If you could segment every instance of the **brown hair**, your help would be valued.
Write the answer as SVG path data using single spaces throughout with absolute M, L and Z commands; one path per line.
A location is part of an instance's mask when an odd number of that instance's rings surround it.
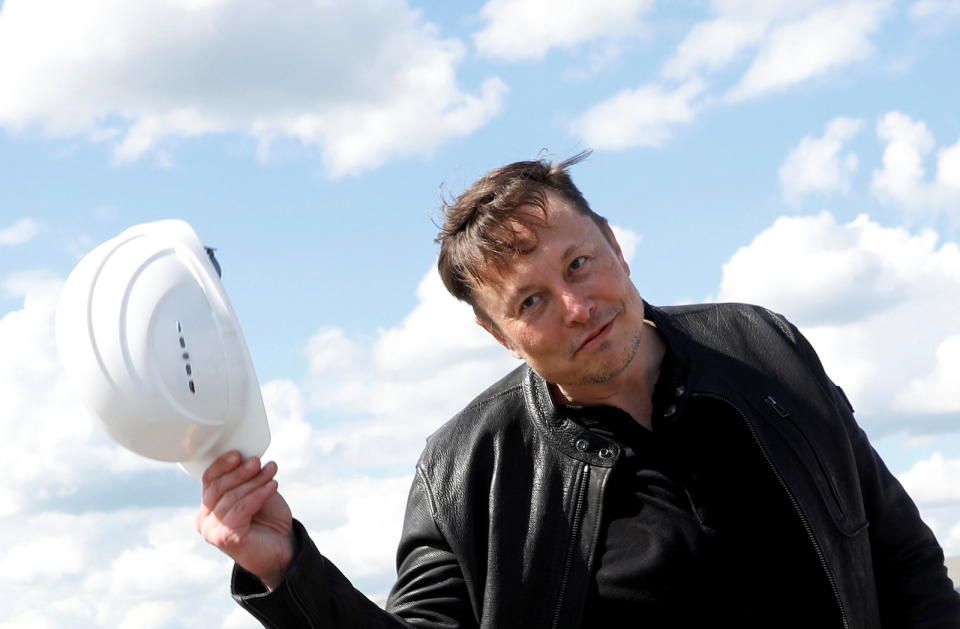
M 513 257 L 533 251 L 537 244 L 531 237 L 532 228 L 547 226 L 546 206 L 548 193 L 554 193 L 571 205 L 574 209 L 590 217 L 607 237 L 607 220 L 593 212 L 567 171 L 569 167 L 587 158 L 590 154 L 588 149 L 556 164 L 543 159 L 517 162 L 490 171 L 450 203 L 445 201 L 442 209 L 444 221 L 436 241 L 441 245 L 438 262 L 438 269 L 445 286 L 453 296 L 472 305 L 477 315 L 483 315 L 475 303 L 473 291 L 488 279 L 491 268 L 500 272 Z

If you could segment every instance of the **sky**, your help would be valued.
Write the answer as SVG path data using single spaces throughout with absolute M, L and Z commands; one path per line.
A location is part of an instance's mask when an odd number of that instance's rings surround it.
M 61 284 L 83 254 L 132 225 L 167 218 L 184 218 L 216 254 L 258 372 L 273 438 L 265 458 L 278 461 L 280 489 L 319 547 L 368 595 L 382 601 L 394 577 L 394 553 L 413 467 L 426 436 L 517 362 L 474 325 L 469 309 L 446 295 L 434 271 L 440 205 L 492 167 L 539 156 L 558 161 L 588 148 L 595 152 L 572 173 L 591 205 L 614 225 L 640 292 L 653 305 L 735 300 L 763 304 L 794 321 L 816 347 L 830 376 L 844 388 L 873 444 L 912 496 L 949 555 L 960 555 L 960 85 L 960 6 L 953 0 L 716 0 L 712 2 L 520 0 L 456 3 L 437 0 L 5 0 L 0 3 L 0 386 L 0 461 L 0 627 L 239 628 L 258 626 L 228 596 L 230 561 L 200 539 L 194 528 L 199 484 L 173 465 L 146 460 L 116 446 L 89 415 L 60 364 L 53 336 L 53 317 Z

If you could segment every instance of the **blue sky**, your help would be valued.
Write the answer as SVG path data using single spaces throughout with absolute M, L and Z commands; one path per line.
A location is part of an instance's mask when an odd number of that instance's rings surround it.
M 791 317 L 813 341 L 833 378 L 849 393 L 863 425 L 951 555 L 960 554 L 960 86 L 958 80 L 960 12 L 950 0 L 893 0 L 656 2 L 652 0 L 438 2 L 173 0 L 161 2 L 6 0 L 0 4 L 0 343 L 0 420 L 7 436 L 0 448 L 12 469 L 0 490 L 0 567 L 1 627 L 254 627 L 225 594 L 229 564 L 192 532 L 196 484 L 173 466 L 144 461 L 115 447 L 86 414 L 60 367 L 52 339 L 52 316 L 60 284 L 82 254 L 133 224 L 174 216 L 189 221 L 206 244 L 217 247 L 225 286 L 241 321 L 265 394 L 282 490 L 318 542 L 366 593 L 380 597 L 391 583 L 393 552 L 412 466 L 425 436 L 513 363 L 441 289 L 434 275 L 436 219 L 442 195 L 456 194 L 489 168 L 541 154 L 558 160 L 590 147 L 595 152 L 572 173 L 594 208 L 609 218 L 631 252 L 632 275 L 644 298 L 657 305 L 725 299 L 762 303 Z

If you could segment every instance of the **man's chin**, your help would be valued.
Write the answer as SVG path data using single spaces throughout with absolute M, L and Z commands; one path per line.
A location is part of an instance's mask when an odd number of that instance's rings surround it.
M 596 385 L 608 383 L 621 375 L 633 362 L 639 351 L 641 342 L 641 338 L 638 334 L 630 343 L 625 354 L 621 360 L 617 361 L 613 364 L 608 364 L 600 367 L 595 371 L 591 373 L 585 374 L 581 382 L 584 385 Z

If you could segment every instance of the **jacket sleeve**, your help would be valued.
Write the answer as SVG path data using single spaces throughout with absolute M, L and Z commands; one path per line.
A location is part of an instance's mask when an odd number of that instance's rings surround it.
M 436 523 L 436 503 L 422 467 L 418 464 L 407 505 L 403 529 L 397 555 L 398 579 L 388 598 L 387 607 L 414 626 L 435 629 L 456 629 L 478 627 L 477 614 L 470 598 L 463 572 L 457 559 Z
M 872 562 L 882 626 L 900 629 L 960 629 L 960 598 L 947 574 L 942 549 L 929 527 L 922 520 L 916 505 L 870 444 L 865 433 L 856 422 L 853 408 L 843 391 L 828 378 L 814 349 L 799 330 L 780 315 L 772 314 L 791 338 L 797 339 L 801 355 L 813 366 L 832 397 L 843 423 L 853 451 L 866 517 L 868 521 Z
M 947 575 L 943 551 L 932 532 L 921 519 L 917 507 L 899 482 L 890 472 L 870 444 L 864 432 L 855 422 L 851 406 L 840 388 L 832 386 L 838 407 L 847 425 L 857 463 L 860 484 L 868 520 L 875 580 L 883 626 L 917 629 L 960 629 L 960 597 Z
M 374 628 L 399 628 L 408 626 L 384 611 L 354 588 L 347 578 L 325 557 L 319 552 L 301 523 L 294 520 L 294 531 L 298 549 L 281 585 L 273 591 L 267 591 L 258 578 L 237 565 L 234 566 L 231 588 L 234 599 L 268 629 Z
M 297 553 L 280 587 L 268 592 L 255 576 L 235 565 L 231 586 L 233 598 L 267 628 L 344 629 L 383 628 L 451 629 L 476 626 L 469 604 L 458 564 L 439 534 L 430 509 L 432 501 L 420 473 L 415 476 L 407 506 L 401 542 L 398 552 L 398 580 L 392 591 L 385 612 L 356 589 L 336 566 L 319 552 L 300 522 L 294 520 L 294 532 L 297 543 Z

